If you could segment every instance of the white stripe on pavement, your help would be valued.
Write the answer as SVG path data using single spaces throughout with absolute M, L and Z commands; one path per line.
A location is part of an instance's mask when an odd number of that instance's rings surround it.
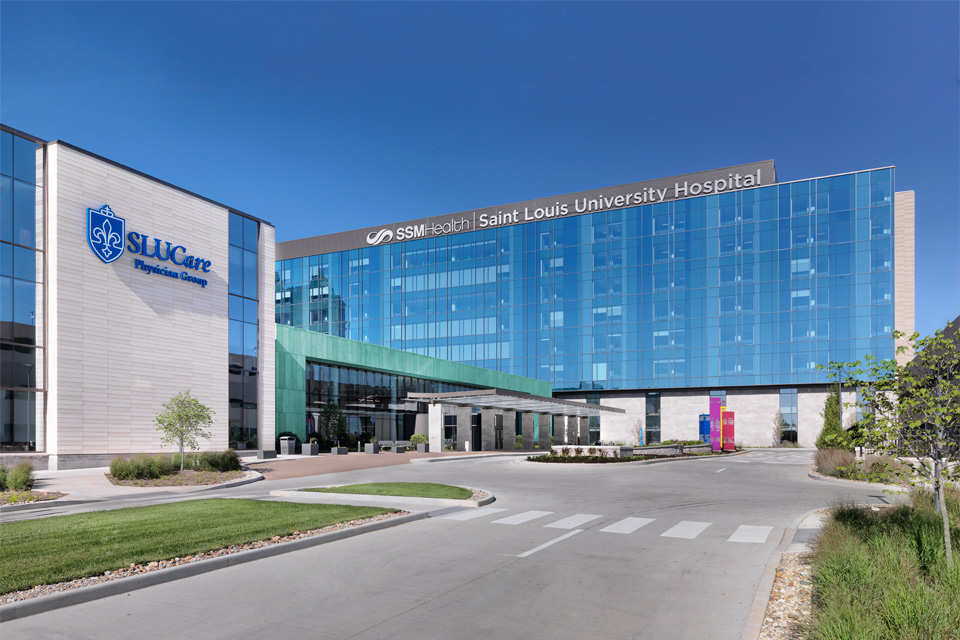
M 767 537 L 772 530 L 772 527 L 766 526 L 755 526 L 741 525 L 728 540 L 730 542 L 764 543 Z
M 550 515 L 554 512 L 542 511 L 529 511 L 493 521 L 496 524 L 517 525 L 548 515 Z
M 654 519 L 629 517 L 618 522 L 608 526 L 600 530 L 602 532 L 626 534 L 632 533 L 642 527 L 654 521 Z
M 582 532 L 582 530 L 577 529 L 557 538 L 547 542 L 517 556 L 521 558 L 527 557 L 554 544 L 564 540 L 577 534 Z
M 725 470 L 725 468 L 722 468 L 718 470 L 714 473 L 718 473 L 721 472 Z
M 713 523 L 686 521 L 682 521 L 661 535 L 661 537 L 666 537 L 690 539 L 694 539 L 703 531 Z
M 578 514 L 543 526 L 546 528 L 571 529 L 578 527 L 588 522 L 602 517 L 601 515 L 589 514 Z
M 447 516 L 442 519 L 449 519 L 461 521 L 469 520 L 506 511 L 506 509 L 500 508 L 481 508 L 477 509 L 472 509 Z

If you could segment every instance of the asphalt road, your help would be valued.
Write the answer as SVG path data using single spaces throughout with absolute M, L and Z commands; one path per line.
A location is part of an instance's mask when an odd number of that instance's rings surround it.
M 554 465 L 499 459 L 413 464 L 254 484 L 211 492 L 206 495 L 261 497 L 272 489 L 372 481 L 413 481 L 442 482 L 486 489 L 498 497 L 491 506 L 445 515 L 2 624 L 3 640 L 22 638 L 128 638 L 146 634 L 152 638 L 236 638 L 561 639 L 570 638 L 739 639 L 767 560 L 793 521 L 806 512 L 842 501 L 877 503 L 893 500 L 869 487 L 836 485 L 807 478 L 812 452 L 754 451 L 740 456 L 645 465 Z

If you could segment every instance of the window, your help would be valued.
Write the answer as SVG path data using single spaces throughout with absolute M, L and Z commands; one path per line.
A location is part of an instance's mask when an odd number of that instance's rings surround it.
M 780 407 L 779 411 L 780 415 L 781 439 L 785 441 L 797 443 L 797 425 L 798 419 L 797 388 L 782 388 L 780 391 Z
M 229 302 L 229 332 L 228 336 L 229 354 L 229 446 L 239 449 L 257 448 L 259 379 L 258 370 L 259 325 L 258 318 L 258 286 L 259 282 L 258 249 L 259 222 L 230 212 L 229 217 L 229 255 L 230 259 L 228 280 Z M 290 302 L 290 291 L 280 293 L 278 302 Z
M 656 444 L 660 442 L 661 425 L 660 404 L 660 393 L 656 392 L 650 392 L 646 394 L 645 439 L 644 444 Z

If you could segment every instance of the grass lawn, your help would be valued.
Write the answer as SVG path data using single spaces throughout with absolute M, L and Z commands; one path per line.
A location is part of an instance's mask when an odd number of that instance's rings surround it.
M 953 536 L 955 569 L 946 568 L 941 517 L 934 512 L 931 494 L 914 494 L 911 505 L 874 511 L 850 506 L 836 508 L 816 541 L 813 555 L 814 609 L 808 637 L 814 640 L 884 639 L 897 640 L 960 640 L 960 554 L 957 549 L 960 536 L 960 495 L 953 491 L 948 500 Z
M 389 513 L 390 509 L 333 505 L 316 505 L 236 499 L 204 499 L 167 504 L 61 516 L 0 524 L 0 593 L 89 576 L 139 563 L 170 559 L 327 526 L 332 524 Z
M 427 483 L 399 482 L 395 483 L 372 483 L 347 485 L 338 487 L 316 488 L 302 489 L 306 491 L 329 493 L 359 494 L 452 499 L 469 499 L 472 495 L 472 491 L 465 488 L 441 484 Z

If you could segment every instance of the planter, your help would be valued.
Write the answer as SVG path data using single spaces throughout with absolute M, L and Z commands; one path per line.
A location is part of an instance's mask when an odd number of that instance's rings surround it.
M 634 456 L 634 447 L 630 446 L 620 446 L 619 451 L 619 457 L 623 458 L 630 457 Z
M 419 453 L 428 453 L 429 451 L 429 443 L 420 443 L 416 445 L 418 454 Z
M 399 445 L 394 445 L 393 450 L 392 448 L 393 453 L 405 453 L 407 449 L 405 446 Z
M 306 443 L 302 445 L 302 455 L 307 456 L 315 456 L 319 454 L 319 443 Z
M 277 458 L 277 452 L 274 450 L 259 450 L 257 453 L 257 459 L 272 459 Z
M 364 453 L 369 454 L 378 454 L 380 451 L 380 447 L 379 443 L 366 443 L 364 446 Z
M 348 451 L 347 447 L 333 447 L 330 452 L 333 455 L 347 455 Z

